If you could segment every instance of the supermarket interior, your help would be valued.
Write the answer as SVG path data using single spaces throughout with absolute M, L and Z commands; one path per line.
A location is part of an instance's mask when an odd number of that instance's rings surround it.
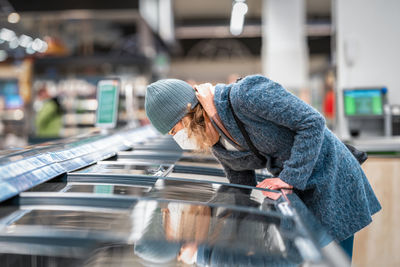
M 396 190 L 400 174 L 400 0 L 122 0 L 38 1 L 0 0 L 0 266 L 379 266 L 400 266 L 400 195 Z

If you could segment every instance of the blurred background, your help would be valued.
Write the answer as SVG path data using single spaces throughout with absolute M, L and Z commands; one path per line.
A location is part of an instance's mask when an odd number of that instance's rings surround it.
M 171 77 L 185 80 L 192 84 L 205 83 L 230 83 L 246 75 L 260 73 L 276 81 L 321 112 L 326 118 L 328 126 L 344 141 L 354 144 L 357 148 L 368 151 L 371 156 L 364 168 L 384 208 L 375 218 L 374 223 L 357 235 L 353 262 L 358 266 L 400 266 L 400 232 L 396 226 L 400 222 L 399 197 L 396 191 L 399 187 L 400 115 L 400 0 L 217 0 L 120 0 L 108 1 L 102 0 L 38 1 L 0 0 L 0 149 L 11 149 L 37 143 L 89 133 L 96 130 L 95 124 L 97 107 L 96 86 L 98 81 L 105 78 L 119 78 L 121 82 L 118 127 L 137 127 L 148 123 L 144 110 L 144 98 L 146 86 L 157 79 Z

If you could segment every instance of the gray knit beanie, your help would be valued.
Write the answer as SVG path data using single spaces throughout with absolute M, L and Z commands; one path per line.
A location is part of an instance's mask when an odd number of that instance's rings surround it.
M 187 113 L 187 107 L 190 102 L 192 110 L 198 103 L 198 101 L 193 88 L 189 84 L 184 81 L 176 79 L 164 79 L 153 83 L 148 86 L 146 91 L 145 104 L 146 115 L 150 120 L 152 124 L 160 133 L 165 134 L 169 132 Z

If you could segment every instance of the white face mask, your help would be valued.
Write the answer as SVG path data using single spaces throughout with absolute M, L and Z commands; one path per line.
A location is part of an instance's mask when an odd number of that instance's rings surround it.
M 195 141 L 191 139 L 189 139 L 187 131 L 187 129 L 183 129 L 179 131 L 173 136 L 173 138 L 182 149 L 187 150 L 197 150 L 199 149 Z

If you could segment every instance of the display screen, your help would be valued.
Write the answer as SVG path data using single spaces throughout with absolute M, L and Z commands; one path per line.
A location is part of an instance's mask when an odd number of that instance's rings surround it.
M 363 90 L 344 90 L 344 99 L 345 115 L 350 116 L 376 116 L 383 115 L 383 95 L 381 89 L 367 89 Z
M 119 80 L 103 80 L 98 83 L 97 94 L 98 105 L 97 112 L 96 125 L 101 127 L 102 126 L 114 127 L 116 124 L 118 108 L 119 84 Z
M 12 80 L 14 79 L 10 80 L 0 80 L 0 97 L 4 99 L 3 100 L 5 103 L 5 109 L 15 109 L 22 108 L 24 104 L 22 99 L 19 93 L 18 80 Z

